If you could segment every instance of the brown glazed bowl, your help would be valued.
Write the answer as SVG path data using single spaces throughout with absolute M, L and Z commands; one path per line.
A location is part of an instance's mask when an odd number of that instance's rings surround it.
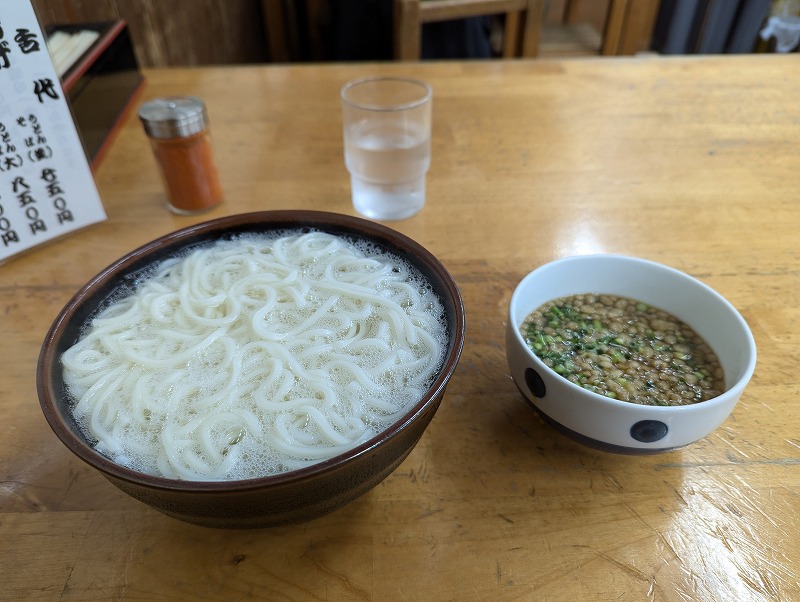
M 413 449 L 436 412 L 459 359 L 465 338 L 465 315 L 462 298 L 455 282 L 441 263 L 429 252 L 411 239 L 382 225 L 354 217 L 329 213 L 296 210 L 260 212 L 222 217 L 165 235 L 127 254 L 102 271 L 78 291 L 57 316 L 43 343 L 37 368 L 37 387 L 42 410 L 53 431 L 69 450 L 102 474 L 113 484 L 132 497 L 174 518 L 208 527 L 231 528 L 267 527 L 307 521 L 337 509 L 373 488 L 393 471 Z M 138 276 L 151 265 L 190 247 L 246 232 L 261 232 L 309 228 L 368 241 L 409 261 L 425 275 L 446 308 L 449 339 L 443 367 L 422 399 L 388 429 L 350 451 L 323 462 L 287 473 L 240 481 L 183 481 L 147 475 L 119 465 L 97 452 L 82 434 L 71 413 L 70 402 L 63 380 L 60 358 L 64 351 L 76 342 L 84 326 L 113 293 L 134 287 Z

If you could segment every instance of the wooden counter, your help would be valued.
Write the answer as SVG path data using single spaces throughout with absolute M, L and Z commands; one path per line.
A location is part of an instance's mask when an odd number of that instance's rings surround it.
M 0 396 L 0 599 L 457 600 L 800 600 L 800 376 L 800 205 L 800 64 L 796 55 L 554 61 L 280 66 L 147 71 L 143 100 L 162 95 L 195 94 L 207 100 L 227 200 L 222 207 L 200 217 L 175 217 L 162 208 L 163 194 L 146 138 L 134 113 L 128 118 L 95 176 L 110 219 L 0 266 L 2 392 Z M 461 287 L 468 313 L 465 351 L 440 409 L 420 443 L 398 470 L 372 491 L 331 515 L 301 525 L 254 531 L 212 530 L 175 521 L 126 496 L 68 452 L 49 429 L 38 406 L 34 374 L 40 344 L 53 318 L 80 285 L 117 257 L 162 234 L 212 217 L 255 210 L 305 208 L 353 214 L 342 154 L 339 88 L 349 78 L 374 73 L 406 74 L 427 80 L 434 88 L 433 162 L 429 175 L 427 207 L 412 219 L 388 224 L 424 245 L 443 261 Z M 527 271 L 557 257 L 597 252 L 621 253 L 651 259 L 687 272 L 713 287 L 738 308 L 753 330 L 760 355 L 755 375 L 731 417 L 708 438 L 675 452 L 643 457 L 612 455 L 578 445 L 543 423 L 524 401 L 509 377 L 504 354 L 504 325 L 511 291 Z

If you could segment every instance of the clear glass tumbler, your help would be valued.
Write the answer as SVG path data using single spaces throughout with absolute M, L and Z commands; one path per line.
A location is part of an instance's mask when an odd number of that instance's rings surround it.
M 341 91 L 342 102 L 345 164 L 351 176 L 352 201 L 356 211 L 367 217 L 380 220 L 395 220 L 407 218 L 417 213 L 425 204 L 425 177 L 430 165 L 431 147 L 431 119 L 432 91 L 429 85 L 417 80 L 394 77 L 377 77 L 354 80 L 344 85 Z

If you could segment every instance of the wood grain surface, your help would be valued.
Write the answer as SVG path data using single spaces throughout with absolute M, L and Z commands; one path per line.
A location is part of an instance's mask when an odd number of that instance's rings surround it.
M 170 94 L 195 94 L 207 101 L 227 202 L 204 216 L 180 217 L 168 214 L 148 143 L 134 114 L 127 119 L 95 176 L 109 220 L 0 265 L 0 311 L 2 318 L 0 418 L 0 599 L 453 600 L 790 600 L 800 599 L 800 414 L 798 408 L 800 349 L 800 207 L 800 131 L 798 57 L 748 56 L 283 66 L 147 70 L 142 100 Z M 297 526 L 251 531 L 213 530 L 181 523 L 130 499 L 69 453 L 49 430 L 37 403 L 35 369 L 40 344 L 55 315 L 80 285 L 116 258 L 157 236 L 209 218 L 247 211 L 301 207 L 353 214 L 342 153 L 339 87 L 350 78 L 379 72 L 424 78 L 434 89 L 433 155 L 426 208 L 412 219 L 388 224 L 415 239 L 441 259 L 459 284 L 466 304 L 468 340 L 441 407 L 419 444 L 398 470 L 368 494 L 328 516 Z M 574 443 L 543 423 L 526 404 L 508 375 L 503 342 L 508 301 L 515 284 L 532 268 L 559 257 L 595 252 L 621 253 L 651 259 L 687 272 L 713 287 L 738 308 L 753 330 L 760 355 L 755 375 L 730 418 L 710 436 L 685 448 L 656 456 L 632 457 L 599 452 Z

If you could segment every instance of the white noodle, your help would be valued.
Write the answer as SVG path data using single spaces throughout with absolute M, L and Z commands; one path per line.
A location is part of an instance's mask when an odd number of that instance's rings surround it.
M 341 454 L 385 429 L 423 395 L 443 361 L 446 337 L 442 306 L 421 277 L 400 260 L 368 251 L 336 236 L 318 232 L 219 242 L 165 262 L 131 295 L 113 303 L 94 319 L 80 341 L 62 355 L 65 381 L 75 400 L 73 413 L 99 451 L 122 464 L 147 473 L 188 480 L 247 479 L 297 468 Z

